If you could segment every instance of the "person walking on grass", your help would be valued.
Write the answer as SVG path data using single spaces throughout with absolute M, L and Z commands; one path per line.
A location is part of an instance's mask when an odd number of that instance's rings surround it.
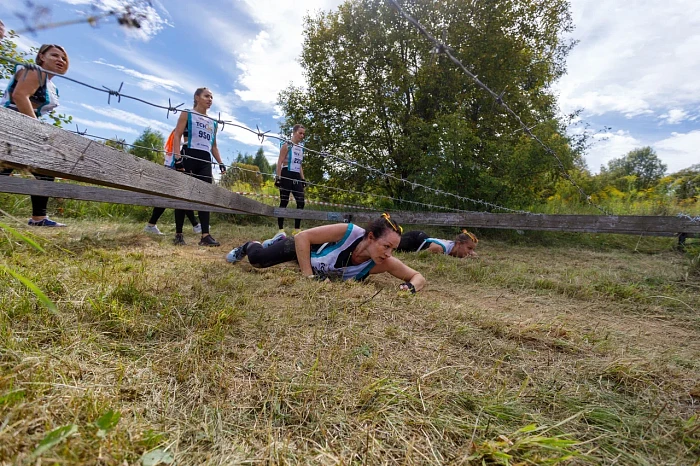
M 240 262 L 247 254 L 250 264 L 257 268 L 264 268 L 291 261 L 298 262 L 302 275 L 308 278 L 350 280 L 362 281 L 370 275 L 387 272 L 403 281 L 399 288 L 414 293 L 421 290 L 426 282 L 424 277 L 392 255 L 398 246 L 401 238 L 402 228 L 390 218 L 389 214 L 385 214 L 373 221 L 365 229 L 353 224 L 338 224 L 321 226 L 309 229 L 287 238 L 281 238 L 265 247 L 260 242 L 250 241 L 229 252 L 226 259 L 229 263 Z
M 157 223 L 159 219 L 165 211 L 165 208 L 159 207 L 154 207 L 151 216 L 144 229 L 145 232 L 157 235 L 164 235 L 158 228 Z M 175 161 L 172 154 L 175 141 L 174 140 L 174 129 L 170 135 L 164 146 L 164 166 L 170 169 L 175 169 Z M 193 211 L 191 210 L 185 210 L 184 212 L 193 227 L 193 232 L 196 234 L 202 234 L 202 228 Z M 187 129 L 184 130 L 183 136 L 186 146 L 188 137 Z M 180 152 L 182 156 L 184 153 L 184 146 L 182 146 Z M 184 171 L 184 169 L 180 169 L 179 171 Z
M 172 136 L 174 141 L 180 141 L 184 134 L 188 136 L 186 144 L 182 149 L 182 153 L 176 151 L 176 146 L 171 153 L 175 160 L 174 167 L 178 170 L 182 170 L 187 174 L 208 183 L 213 183 L 212 165 L 211 161 L 212 155 L 218 164 L 222 174 L 226 171 L 226 167 L 223 163 L 216 142 L 216 137 L 218 122 L 205 115 L 213 102 L 213 94 L 208 88 L 204 87 L 195 90 L 193 109 L 181 113 Z M 209 229 L 210 213 L 198 211 L 202 231 L 199 246 L 221 246 L 210 234 Z M 184 224 L 185 210 L 175 209 L 176 228 L 175 245 L 185 245 L 182 229 Z
M 456 236 L 454 240 L 446 240 L 429 237 L 424 231 L 410 231 L 403 234 L 399 245 L 396 251 L 403 252 L 417 252 L 427 250 L 436 254 L 443 254 L 459 258 L 478 256 L 474 250 L 478 242 L 478 238 L 464 228 L 461 233 Z
M 304 209 L 305 203 L 304 193 L 305 181 L 302 164 L 304 155 L 304 148 L 302 142 L 305 138 L 306 130 L 302 124 L 293 125 L 291 141 L 282 143 L 276 167 L 276 178 L 275 185 L 280 189 L 280 208 L 286 208 L 289 202 L 291 192 L 293 195 L 296 203 L 297 209 Z M 273 239 L 276 240 L 286 237 L 284 226 L 284 218 L 279 217 L 278 222 L 279 231 Z M 292 235 L 295 235 L 300 232 L 301 219 L 295 219 Z
M 15 72 L 0 102 L 2 107 L 19 112 L 31 118 L 37 119 L 47 114 L 59 106 L 59 91 L 53 82 L 54 75 L 64 75 L 69 69 L 69 58 L 64 48 L 59 45 L 51 44 L 45 44 L 40 47 L 35 59 L 36 66 L 30 65 L 25 66 L 19 65 L 15 68 Z M 48 197 L 32 195 L 31 199 L 32 207 L 32 215 L 28 222 L 29 226 L 54 227 L 65 227 L 66 225 L 50 219 L 47 214 Z M 32 173 L 36 179 L 46 181 L 54 181 L 55 177 Z M 14 171 L 10 169 L 0 170 L 0 175 L 8 176 Z

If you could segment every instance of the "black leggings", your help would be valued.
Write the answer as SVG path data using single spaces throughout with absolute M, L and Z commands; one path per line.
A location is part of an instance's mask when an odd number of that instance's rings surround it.
M 39 217 L 43 217 L 47 216 L 47 211 L 48 197 L 31 195 L 32 209 L 32 216 Z M 48 181 L 54 182 L 55 178 L 51 176 L 41 175 L 32 172 L 32 174 L 37 180 Z M 0 176 L 8 176 L 15 170 L 11 168 L 9 169 L 4 169 L 0 171 Z
M 280 241 L 267 248 L 263 248 L 261 244 L 254 242 L 249 242 L 244 245 L 244 251 L 247 255 L 251 265 L 257 268 L 266 268 L 286 262 L 297 260 L 294 238 L 289 237 L 283 241 Z
M 184 158 L 183 162 L 186 174 L 208 183 L 213 183 L 212 167 L 209 161 L 201 160 L 190 158 Z M 208 212 L 198 211 L 199 218 L 202 228 L 202 234 L 209 234 L 210 213 Z M 182 233 L 186 211 L 184 210 L 176 209 L 175 211 L 176 233 Z
M 162 215 L 165 212 L 166 208 L 154 207 L 152 214 L 148 222 L 149 224 L 153 225 L 157 224 L 158 220 Z M 195 226 L 199 223 L 193 211 L 190 210 L 183 211 L 187 217 L 191 221 L 192 226 Z
M 300 173 L 296 172 L 290 172 L 284 167 L 281 172 L 280 191 L 280 208 L 286 208 L 289 202 L 290 197 L 290 193 L 293 194 L 298 209 L 304 209 L 305 205 L 304 190 L 304 185 L 301 179 Z M 284 225 L 284 218 L 280 217 L 278 220 L 278 225 L 279 229 L 283 229 Z M 301 219 L 295 219 L 295 229 L 300 229 Z
M 424 242 L 424 241 L 430 237 L 424 232 L 422 231 L 408 231 L 402 235 L 397 251 L 402 252 L 416 252 Z

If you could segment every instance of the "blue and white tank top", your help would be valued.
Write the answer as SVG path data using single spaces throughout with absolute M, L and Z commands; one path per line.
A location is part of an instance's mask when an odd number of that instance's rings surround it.
M 433 238 L 427 238 L 416 251 L 420 251 L 428 248 L 430 243 L 439 245 L 443 250 L 443 254 L 449 255 L 454 247 L 455 243 L 454 241 L 445 240 Z
M 374 267 L 375 263 L 372 259 L 357 265 L 352 265 L 351 262 L 352 253 L 350 252 L 344 264 L 338 264 L 338 260 L 342 253 L 352 247 L 356 241 L 360 240 L 364 236 L 365 230 L 353 224 L 349 224 L 345 233 L 342 239 L 335 243 L 327 243 L 322 246 L 316 251 L 311 253 L 311 264 L 314 275 L 326 278 L 347 280 L 354 279 L 358 281 L 364 280 L 369 274 L 370 270 Z
M 58 90 L 52 80 L 46 79 L 45 75 L 42 71 L 40 75 L 45 81 L 30 98 L 33 107 L 37 107 L 34 110 L 36 116 L 40 117 L 47 114 L 59 105 L 59 95 Z M 20 65 L 15 66 L 15 73 L 3 95 L 0 104 L 5 108 L 9 108 L 14 110 L 18 110 L 10 95 L 14 92 L 17 82 L 17 74 L 21 69 L 25 69 Z
M 304 148 L 302 144 L 297 144 L 287 143 L 288 152 L 287 155 L 287 162 L 285 167 L 288 171 L 293 172 L 300 173 L 304 154 Z
M 197 112 L 192 110 L 188 111 L 187 132 L 188 138 L 186 146 L 188 148 L 205 151 L 211 154 L 211 150 L 215 142 L 218 123 L 210 118 Z

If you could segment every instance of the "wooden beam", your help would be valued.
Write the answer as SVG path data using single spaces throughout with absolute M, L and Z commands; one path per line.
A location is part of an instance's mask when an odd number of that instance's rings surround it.
M 673 216 L 606 216 L 584 215 L 548 215 L 498 214 L 474 212 L 470 213 L 428 213 L 393 211 L 390 216 L 402 225 L 428 225 L 477 228 L 510 229 L 527 230 L 625 234 L 655 236 L 674 236 L 680 233 L 696 234 L 700 232 L 700 223 Z M 345 222 L 350 221 L 362 224 L 378 217 L 379 213 L 358 212 L 354 213 L 326 212 L 303 210 L 274 208 L 274 215 L 283 213 L 291 218 L 298 218 L 312 220 Z
M 114 189 L 80 185 L 69 183 L 53 182 L 15 177 L 0 176 L 0 192 L 41 196 L 120 204 L 135 205 L 190 210 L 240 214 L 241 212 L 219 207 L 211 206 L 141 193 Z
M 272 207 L 250 199 L 176 171 L 112 148 L 79 135 L 68 132 L 11 110 L 0 108 L 0 165 L 18 168 L 25 168 L 40 173 L 79 181 L 192 202 L 259 215 L 272 215 Z

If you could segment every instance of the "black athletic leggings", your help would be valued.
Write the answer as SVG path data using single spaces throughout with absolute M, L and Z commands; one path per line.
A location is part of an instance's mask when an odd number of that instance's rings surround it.
M 416 252 L 424 242 L 424 241 L 430 237 L 424 232 L 422 231 L 408 231 L 402 235 L 397 251 L 402 252 Z
M 290 197 L 290 193 L 293 194 L 298 209 L 304 209 L 305 205 L 304 190 L 304 185 L 301 179 L 300 173 L 296 172 L 291 172 L 284 168 L 281 170 L 280 191 L 280 208 L 286 208 L 289 202 Z M 284 225 L 284 218 L 278 218 L 278 225 L 279 229 L 283 229 Z M 301 219 L 295 219 L 295 229 L 300 229 Z
M 280 241 L 267 248 L 263 248 L 261 244 L 256 242 L 248 242 L 243 247 L 251 265 L 257 268 L 266 268 L 286 262 L 297 260 L 294 237 L 288 237 L 284 241 Z
M 190 156 L 183 159 L 183 164 L 185 169 L 185 173 L 198 179 L 208 183 L 213 183 L 213 178 L 210 152 L 193 149 L 189 149 L 183 148 L 181 154 Z M 202 228 L 202 234 L 208 234 L 210 225 L 210 212 L 198 211 L 199 218 Z M 175 209 L 176 233 L 182 233 L 186 212 L 185 210 Z
M 157 224 L 158 220 L 162 215 L 165 212 L 166 208 L 154 207 L 152 214 L 148 222 L 149 224 L 153 225 Z M 198 222 L 194 213 L 192 210 L 183 211 L 187 217 L 191 221 L 192 226 L 196 226 L 199 222 Z
M 31 195 L 32 209 L 32 216 L 43 217 L 47 216 L 47 211 L 48 197 Z M 34 177 L 38 180 L 54 182 L 55 178 L 51 176 L 41 175 L 31 172 Z M 0 176 L 8 176 L 15 170 L 10 168 L 11 169 L 4 169 L 0 171 Z

